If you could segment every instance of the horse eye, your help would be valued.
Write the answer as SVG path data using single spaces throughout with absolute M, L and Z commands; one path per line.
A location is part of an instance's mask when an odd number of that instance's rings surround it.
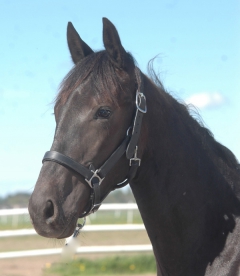
M 98 115 L 95 117 L 99 118 L 103 118 L 106 119 L 110 117 L 111 113 L 111 111 L 110 110 L 105 108 L 100 108 L 102 109 L 99 109 L 96 115 Z

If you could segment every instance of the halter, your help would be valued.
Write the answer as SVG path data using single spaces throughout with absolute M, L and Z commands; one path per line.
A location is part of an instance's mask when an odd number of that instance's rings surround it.
M 100 185 L 104 179 L 107 174 L 123 155 L 126 151 L 126 156 L 129 161 L 130 170 L 128 175 L 126 179 L 122 182 L 117 184 L 115 188 L 120 188 L 128 184 L 128 182 L 134 178 L 136 174 L 137 170 L 141 163 L 141 159 L 137 157 L 138 151 L 138 143 L 142 122 L 143 115 L 147 112 L 146 98 L 142 91 L 141 71 L 135 66 L 135 71 L 138 87 L 136 94 L 136 110 L 134 120 L 132 126 L 130 126 L 128 130 L 125 138 L 120 145 L 105 162 L 99 169 L 95 169 L 92 163 L 89 168 L 86 167 L 67 156 L 56 151 L 47 151 L 44 156 L 42 162 L 49 161 L 55 162 L 65 167 L 74 171 L 85 178 L 86 183 L 91 187 L 90 203 L 89 208 L 85 211 L 78 217 L 82 218 L 92 213 L 98 209 L 102 202 L 104 198 L 100 201 Z M 132 129 L 132 133 L 130 133 Z

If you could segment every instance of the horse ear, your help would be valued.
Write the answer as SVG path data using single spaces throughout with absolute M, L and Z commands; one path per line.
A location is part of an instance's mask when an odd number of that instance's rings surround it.
M 127 61 L 128 54 L 127 53 L 123 47 L 121 43 L 119 35 L 115 27 L 107 18 L 103 18 L 103 40 L 105 48 L 114 65 L 116 65 L 118 68 L 125 69 Z
M 78 63 L 78 62 L 88 55 L 92 54 L 93 52 L 93 50 L 82 40 L 71 22 L 68 22 L 67 31 L 67 37 L 68 45 L 71 55 L 74 64 Z

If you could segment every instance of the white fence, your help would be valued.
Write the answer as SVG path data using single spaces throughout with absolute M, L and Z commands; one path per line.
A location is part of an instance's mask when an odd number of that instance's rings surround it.
M 13 209 L 0 209 L 0 224 L 6 224 L 8 220 L 9 216 L 11 216 L 11 223 L 13 228 L 15 228 L 19 223 L 19 218 L 24 216 L 25 220 L 25 221 L 29 221 L 29 216 L 28 209 L 26 208 L 15 208 Z M 134 203 L 128 203 L 124 204 L 104 204 L 100 206 L 99 211 L 115 211 L 117 215 L 120 211 L 127 211 L 127 215 L 126 220 L 127 218 L 127 223 L 131 224 L 133 221 L 133 211 L 138 209 L 137 205 Z M 96 218 L 97 214 L 98 213 L 95 213 L 91 215 L 92 219 Z M 88 216 L 87 216 L 88 220 L 88 224 L 91 223 Z
M 78 247 L 75 253 L 79 254 L 88 253 L 111 253 L 138 252 L 151 252 L 152 250 L 152 246 L 150 245 L 120 245 L 116 246 L 84 246 Z M 20 251 L 6 252 L 0 253 L 0 259 L 14 258 L 25 257 L 44 256 L 49 255 L 55 255 L 60 254 L 63 252 L 63 248 L 55 248 L 53 249 L 46 249 L 34 250 Z
M 76 253 L 94 253 L 129 252 L 133 252 L 152 251 L 152 245 L 116 245 L 114 246 L 81 246 L 76 249 Z M 83 232 L 102 231 L 128 231 L 145 230 L 144 224 L 123 224 L 119 225 L 115 224 L 116 225 L 86 225 L 82 230 Z M 7 252 L 0 252 L 0 259 L 13 258 L 48 255 L 61 254 L 62 252 L 62 248 L 55 248 L 53 249 L 46 249 L 21 251 Z M 100 207 L 99 211 L 107 211 L 112 210 L 116 211 L 127 210 L 127 220 L 129 223 L 129 218 L 132 218 L 133 214 L 132 211 L 138 209 L 136 204 L 131 203 L 127 204 L 104 204 Z M 0 238 L 8 238 L 18 236 L 35 235 L 37 234 L 34 229 L 21 229 L 19 230 L 6 230 L 0 231 Z M 16 216 L 21 215 L 28 215 L 28 211 L 27 208 L 20 209 L 0 210 L 0 217 L 9 216 L 14 216 L 16 221 Z
M 129 224 L 123 225 L 125 224 L 118 225 L 120 224 L 116 224 L 112 225 L 85 225 L 81 232 L 85 232 L 104 231 L 128 231 L 145 230 L 145 228 L 143 224 Z M 33 229 L 22 229 L 18 230 L 6 230 L 0 231 L 0 238 L 7 237 L 26 236 L 33 235 L 37 235 L 36 231 Z
M 103 211 L 116 210 L 138 210 L 138 208 L 136 204 L 134 203 L 118 204 L 110 203 L 108 204 L 104 204 L 100 206 L 99 210 Z M 0 209 L 0 216 L 20 215 L 29 214 L 27 208 L 16 208 L 12 209 Z

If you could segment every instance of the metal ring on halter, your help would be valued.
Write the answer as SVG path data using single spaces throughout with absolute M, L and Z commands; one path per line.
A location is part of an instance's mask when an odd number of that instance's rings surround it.
M 104 179 L 104 176 L 102 179 L 98 174 L 99 170 L 95 170 L 97 171 L 93 171 L 92 170 L 93 174 L 92 176 L 89 180 L 85 178 L 85 180 L 89 185 L 92 189 L 93 187 L 92 181 L 95 177 L 96 178 L 99 180 L 99 186 Z
M 84 226 L 86 222 L 86 217 L 83 217 L 83 223 L 81 224 L 82 223 L 77 223 L 76 228 L 73 235 L 73 238 L 76 238 L 79 234 L 80 231 Z
M 73 241 L 71 240 L 77 238 L 80 232 L 80 231 L 84 226 L 86 222 L 86 217 L 83 217 L 83 223 L 81 224 L 82 223 L 77 223 L 76 227 L 74 231 L 73 235 L 65 239 L 65 246 L 67 246 Z
M 139 111 L 143 113 L 146 113 L 147 111 L 146 99 L 145 95 L 141 92 L 140 93 L 137 89 L 136 98 L 136 106 Z M 142 100 L 143 98 L 144 104 L 144 109 L 140 107 Z

